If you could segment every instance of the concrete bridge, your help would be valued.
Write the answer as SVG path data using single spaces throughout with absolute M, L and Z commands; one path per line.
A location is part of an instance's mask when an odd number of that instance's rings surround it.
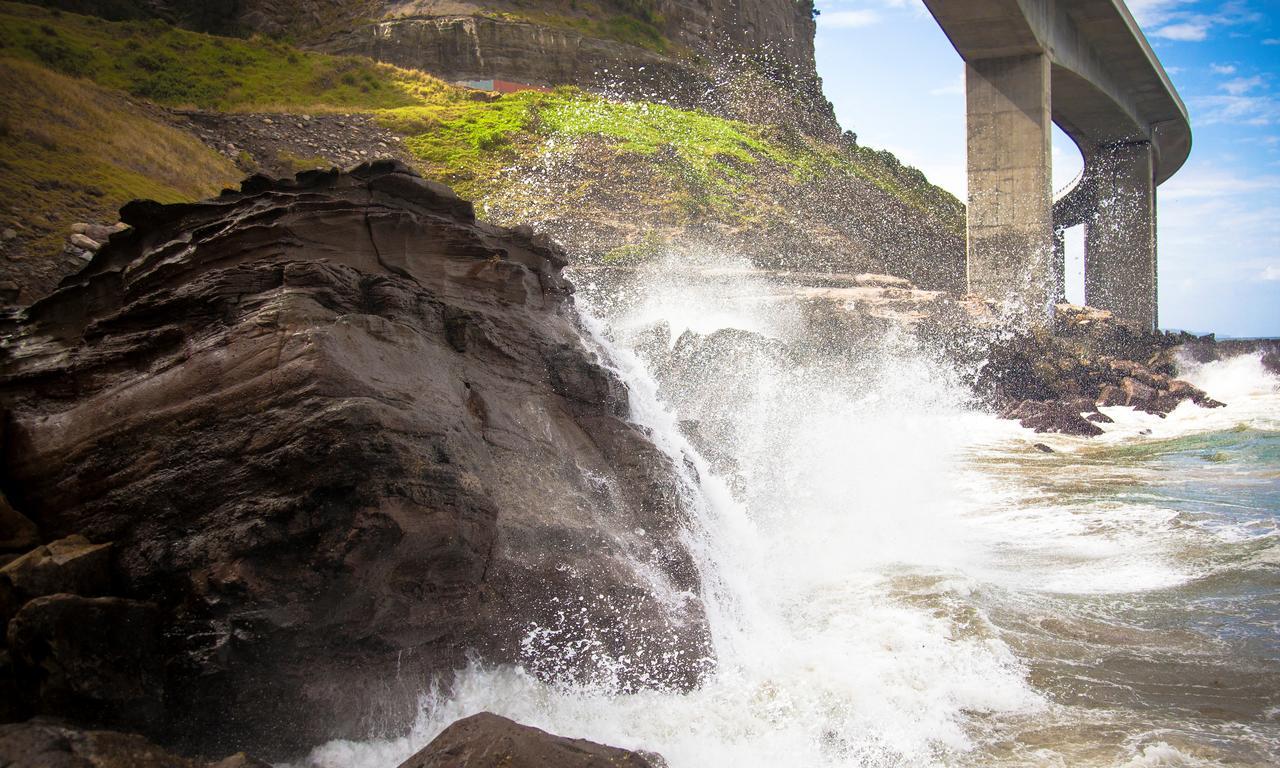
M 1062 298 L 1064 278 L 1062 230 L 1078 224 L 1086 225 L 1085 297 L 1088 304 L 1112 311 L 1118 320 L 1136 329 L 1151 330 L 1157 325 L 1155 188 L 1181 168 L 1190 151 L 1191 131 L 1186 108 L 1122 0 L 923 0 L 966 63 L 968 159 L 968 225 L 967 266 L 970 291 L 994 298 L 1015 297 L 1037 325 L 1051 321 L 1053 304 Z M 1073 139 L 1084 157 L 1084 170 L 1078 181 L 1055 202 L 1052 191 L 1051 120 Z

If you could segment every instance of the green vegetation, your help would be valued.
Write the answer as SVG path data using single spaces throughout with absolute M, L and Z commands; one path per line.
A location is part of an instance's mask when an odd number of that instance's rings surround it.
M 963 232 L 963 207 L 889 153 L 851 145 L 837 146 L 780 127 L 756 125 L 651 103 L 610 101 L 574 88 L 496 96 L 454 87 L 428 75 L 356 58 L 307 52 L 273 40 L 225 38 L 181 30 L 155 21 L 116 22 L 0 1 L 0 49 L 6 104 L 20 105 L 0 128 L 6 131 L 0 176 L 10 189 L 35 189 L 26 202 L 10 204 L 16 220 L 39 219 L 55 240 L 72 220 L 113 218 L 115 208 L 134 196 L 176 201 L 206 195 L 240 175 L 233 164 L 187 134 L 167 126 L 154 110 L 129 103 L 124 94 L 167 106 L 227 111 L 366 112 L 400 136 L 425 173 L 442 179 L 482 205 L 515 199 L 527 211 L 592 211 L 602 219 L 624 210 L 646 210 L 676 225 L 709 217 L 741 229 L 767 226 L 790 214 L 780 202 L 789 190 L 823 179 L 860 178 Z M 587 164 L 590 180 L 553 200 L 542 199 L 512 171 L 559 158 Z M 620 16 L 644 27 L 652 48 L 665 50 L 651 0 L 605 0 Z M 611 261 L 634 261 L 657 247 L 646 241 L 611 252 Z M 328 162 L 308 155 L 280 158 L 298 169 Z M 583 11 L 570 0 L 574 25 Z
M 246 40 L 213 36 L 178 29 L 159 21 L 114 22 L 13 3 L 0 3 L 0 56 L 36 62 L 64 75 L 83 78 L 165 105 L 241 111 L 290 108 L 380 109 L 448 99 L 457 91 L 431 76 L 354 57 L 338 57 L 299 50 L 280 42 L 259 38 Z
M 495 98 L 420 105 L 384 111 L 379 118 L 385 126 L 409 137 L 405 144 L 433 174 L 458 188 L 460 194 L 482 200 L 492 195 L 503 182 L 501 170 L 541 152 L 567 152 L 586 140 L 600 140 L 614 156 L 644 156 L 671 181 L 678 194 L 670 202 L 687 208 L 690 214 L 711 213 L 736 216 L 742 197 L 750 196 L 761 175 L 784 176 L 793 184 L 809 182 L 834 173 L 849 174 L 868 181 L 916 208 L 937 215 L 956 232 L 963 232 L 963 207 L 954 197 L 930 184 L 917 169 L 902 166 L 892 154 L 867 148 L 838 148 L 792 132 L 720 118 L 701 112 L 641 102 L 613 102 L 574 88 L 560 88 L 551 93 L 527 91 Z
M 55 73 L 27 62 L 0 59 L 0 101 L 8 105 L 21 104 L 21 109 L 9 111 L 0 123 L 0 188 L 22 193 L 7 195 L 3 202 L 6 218 L 20 225 L 40 253 L 58 253 L 70 223 L 81 220 L 114 221 L 119 204 L 134 198 L 151 198 L 165 203 L 196 199 L 213 194 L 242 175 L 234 164 L 189 135 L 156 120 L 142 108 L 129 103 L 117 93 Z

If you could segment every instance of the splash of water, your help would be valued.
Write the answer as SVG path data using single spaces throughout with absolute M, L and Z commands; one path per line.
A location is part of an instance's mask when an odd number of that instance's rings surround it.
M 632 414 L 680 470 L 697 521 L 688 544 L 699 564 L 719 667 L 705 686 L 686 694 L 546 683 L 518 667 L 471 664 L 448 691 L 429 689 L 410 735 L 398 740 L 325 744 L 309 757 L 310 766 L 392 768 L 454 720 L 486 709 L 561 735 L 661 753 L 674 768 L 686 766 L 1111 765 L 1209 765 L 1195 739 L 1224 742 L 1213 724 L 1151 730 L 1146 709 L 1123 709 L 1131 698 L 1168 687 L 1124 653 L 1205 655 L 1212 646 L 1182 628 L 1170 632 L 1131 622 L 1126 611 L 1164 605 L 1215 573 L 1224 557 L 1202 555 L 1222 541 L 1264 558 L 1276 531 L 1229 540 L 1159 491 L 1163 477 L 1145 460 L 1123 456 L 1143 430 L 1145 444 L 1245 425 L 1274 431 L 1280 390 L 1256 357 L 1187 367 L 1186 377 L 1232 406 L 1214 412 L 1184 404 L 1166 419 L 1111 408 L 1118 424 L 1102 439 L 1046 438 L 971 410 L 957 376 L 902 334 L 883 337 L 863 358 L 804 369 L 750 358 L 701 380 L 704 388 L 735 378 L 727 433 L 735 462 L 732 487 L 695 451 L 645 361 L 620 342 L 662 320 L 679 333 L 734 328 L 781 340 L 796 334 L 796 313 L 770 297 L 769 282 L 740 270 L 716 284 L 695 284 L 658 273 L 636 285 L 633 299 L 597 309 L 609 322 L 587 315 L 583 323 L 631 391 Z M 1079 654 L 1101 660 L 1098 672 L 1077 672 Z M 1059 450 L 1049 456 L 1029 449 L 1043 439 Z M 1209 673 L 1186 661 L 1189 678 Z M 1090 682 L 1092 674 L 1112 677 L 1100 687 Z

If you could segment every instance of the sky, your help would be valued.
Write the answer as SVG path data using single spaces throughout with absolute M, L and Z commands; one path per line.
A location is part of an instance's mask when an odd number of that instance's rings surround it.
M 1160 327 L 1237 337 L 1280 336 L 1280 0 L 1129 0 L 1128 4 L 1189 110 L 1193 133 L 1192 153 L 1184 167 L 1158 190 Z M 855 132 L 863 145 L 889 150 L 962 199 L 966 198 L 963 63 L 920 0 L 818 0 L 817 63 L 841 126 Z M 1079 152 L 1067 137 L 1055 128 L 1053 160 L 1055 190 L 1066 186 L 1082 169 Z M 1079 302 L 1083 297 L 1083 233 L 1079 228 L 1068 232 L 1067 299 Z

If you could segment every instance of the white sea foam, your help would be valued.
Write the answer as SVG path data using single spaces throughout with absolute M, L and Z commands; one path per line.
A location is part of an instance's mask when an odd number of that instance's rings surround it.
M 733 494 L 680 433 L 677 415 L 660 402 L 656 383 L 636 355 L 613 345 L 604 323 L 587 317 L 587 328 L 613 361 L 631 393 L 633 416 L 680 468 L 688 457 L 695 471 L 686 476 L 697 520 L 689 544 L 701 567 L 719 669 L 703 687 L 686 694 L 563 687 L 540 682 L 520 668 L 474 665 L 463 671 L 448 696 L 429 691 L 411 734 L 395 741 L 331 742 L 312 753 L 308 764 L 330 768 L 392 768 L 457 718 L 486 709 L 561 735 L 660 752 L 674 768 L 931 765 L 949 763 L 976 745 L 978 718 L 1024 717 L 1050 707 L 1027 680 L 1027 670 L 972 597 L 990 588 L 1027 595 L 1130 593 L 1182 584 L 1198 574 L 1173 556 L 1176 537 L 1188 535 L 1172 510 L 1136 499 L 1068 507 L 1024 474 L 1040 459 L 1029 444 L 1043 441 L 1075 456 L 1098 442 L 1034 435 L 1010 422 L 967 410 L 957 381 L 904 339 L 887 338 L 876 371 L 861 370 L 856 389 L 819 372 L 776 372 L 762 366 L 734 416 L 744 437 L 737 453 L 743 485 Z M 1215 411 L 1185 406 L 1164 419 L 1112 408 L 1117 424 L 1100 443 L 1129 441 L 1145 429 L 1160 437 L 1221 428 L 1240 419 L 1261 424 L 1277 415 L 1277 387 L 1255 358 L 1187 368 L 1188 379 L 1232 405 Z M 678 332 L 738 328 L 784 338 L 792 318 L 760 297 L 757 283 L 724 290 L 687 284 L 673 293 L 669 280 L 614 319 L 620 329 L 665 320 Z M 1199 765 L 1167 743 L 1150 743 L 1134 751 L 1127 767 Z M 1048 471 L 1123 475 L 1125 468 L 1093 467 L 1086 462 Z M 1020 456 L 1007 473 L 985 462 Z M 1044 764 L 1061 762 L 1047 749 Z

